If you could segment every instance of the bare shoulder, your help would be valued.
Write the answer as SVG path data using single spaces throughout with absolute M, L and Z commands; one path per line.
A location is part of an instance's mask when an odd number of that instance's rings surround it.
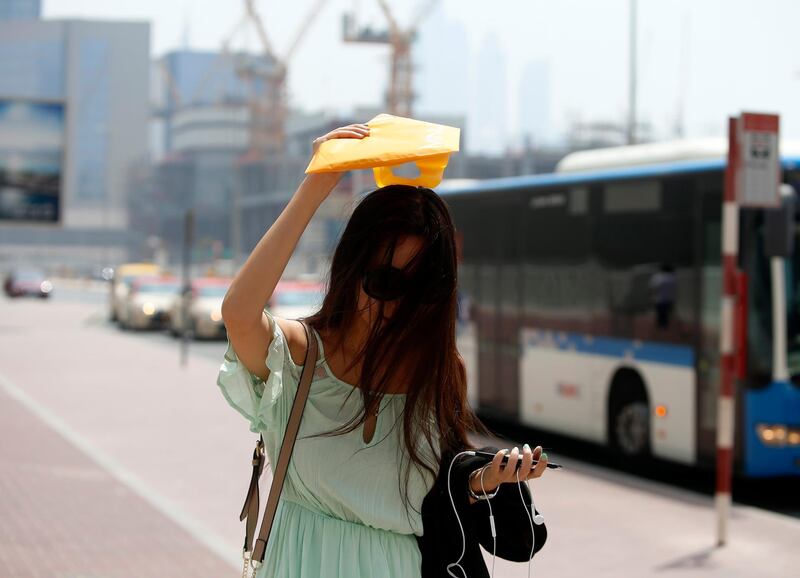
M 305 360 L 308 344 L 307 336 L 302 324 L 296 320 L 273 317 L 282 331 L 287 341 L 292 359 L 296 365 L 301 366 Z
M 243 365 L 254 375 L 263 380 L 267 380 L 270 374 L 265 358 L 274 338 L 273 329 L 266 314 L 262 312 L 260 319 L 246 324 L 226 322 L 226 326 L 228 338 L 236 354 Z M 292 359 L 296 365 L 301 365 L 304 361 L 306 353 L 307 343 L 305 332 L 301 323 L 297 321 L 273 317 L 286 339 Z

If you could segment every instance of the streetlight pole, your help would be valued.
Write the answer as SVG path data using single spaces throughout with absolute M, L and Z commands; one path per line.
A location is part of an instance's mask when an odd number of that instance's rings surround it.
M 637 0 L 630 0 L 629 5 L 629 14 L 630 18 L 629 23 L 629 101 L 627 131 L 627 144 L 636 144 L 636 127 L 637 113 L 636 109 L 637 87 Z
M 180 363 L 183 368 L 187 365 L 188 357 L 188 350 L 190 334 L 189 327 L 190 325 L 189 320 L 190 300 L 192 295 L 190 270 L 191 266 L 191 257 L 194 233 L 194 209 L 188 209 L 185 214 L 184 227 L 184 237 L 182 266 L 183 270 L 183 285 L 180 304 L 181 310 L 181 340 Z
M 240 168 L 239 175 L 234 179 L 233 186 L 231 190 L 231 220 L 230 227 L 231 233 L 230 238 L 234 268 L 237 269 L 241 261 L 241 212 L 240 208 L 241 194 L 240 188 L 242 184 L 244 177 L 242 173 L 244 169 Z

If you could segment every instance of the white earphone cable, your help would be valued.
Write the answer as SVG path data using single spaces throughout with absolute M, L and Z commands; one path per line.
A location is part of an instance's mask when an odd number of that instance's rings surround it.
M 496 557 L 496 529 L 494 521 L 493 512 L 491 504 L 491 500 L 487 500 L 487 504 L 489 509 L 489 516 L 491 531 L 493 542 L 491 578 L 494 578 L 494 572 Z M 487 493 L 484 486 L 483 479 L 485 471 L 485 466 L 481 471 L 480 477 L 481 489 L 485 496 Z
M 522 493 L 519 477 L 519 470 L 516 470 L 516 476 L 520 497 L 522 501 L 524 509 L 529 520 L 531 530 L 532 542 L 532 546 L 529 558 L 528 567 L 528 578 L 530 578 L 532 560 L 535 547 L 535 531 L 534 531 L 532 514 L 528 510 L 527 506 L 524 501 L 524 497 Z M 533 494 L 529 487 L 529 492 L 531 495 L 531 503 L 532 511 L 536 511 L 533 505 Z
M 451 478 L 452 466 L 459 457 L 463 455 L 475 456 L 475 451 L 462 451 L 453 458 L 449 466 L 447 480 L 448 492 L 453 510 L 459 525 L 462 539 L 462 551 L 457 561 L 447 565 L 446 569 L 448 574 L 453 578 L 462 578 L 453 573 L 450 568 L 458 567 L 463 574 L 463 578 L 468 578 L 466 572 L 460 563 L 465 554 L 466 546 L 466 540 L 463 526 L 458 513 L 453 496 L 451 485 Z M 519 476 L 519 470 L 516 470 L 516 478 L 521 500 L 530 524 L 532 540 L 532 545 L 528 565 L 528 578 L 530 578 L 532 560 L 535 548 L 534 518 L 537 525 L 544 522 L 542 514 L 532 517 L 535 510 L 532 491 L 529 490 L 531 497 L 531 511 L 529 511 L 522 492 Z M 491 500 L 487 500 L 493 545 L 493 554 L 491 576 L 494 578 L 494 571 L 496 556 L 496 530 L 491 502 Z M 485 469 L 482 469 L 480 479 L 482 492 L 486 495 L 483 479 Z
M 446 568 L 449 575 L 454 578 L 460 578 L 451 572 L 451 567 L 456 567 L 460 568 L 463 574 L 463 578 L 467 578 L 466 572 L 460 563 L 465 554 L 466 544 L 464 531 L 453 497 L 451 485 L 451 474 L 453 465 L 458 458 L 463 455 L 468 455 L 475 456 L 475 451 L 462 451 L 453 458 L 448 469 L 447 485 L 451 503 L 453 510 L 458 522 L 462 538 L 462 549 L 461 554 L 456 562 L 448 564 Z

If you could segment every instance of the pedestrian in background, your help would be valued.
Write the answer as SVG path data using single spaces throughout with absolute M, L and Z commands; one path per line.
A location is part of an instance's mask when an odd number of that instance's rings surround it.
M 668 263 L 662 263 L 658 272 L 651 277 L 649 285 L 652 293 L 652 298 L 655 310 L 655 314 L 656 326 L 660 329 L 668 329 L 675 305 L 677 288 L 676 276 L 672 265 Z

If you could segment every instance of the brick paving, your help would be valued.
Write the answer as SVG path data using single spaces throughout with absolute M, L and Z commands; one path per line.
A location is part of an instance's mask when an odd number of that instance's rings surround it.
M 0 576 L 7 578 L 110 578 L 191 576 L 195 578 L 216 578 L 235 575 L 231 565 L 217 557 L 183 530 L 46 425 L 26 408 L 0 389 L 0 420 L 3 442 L 0 447 Z

